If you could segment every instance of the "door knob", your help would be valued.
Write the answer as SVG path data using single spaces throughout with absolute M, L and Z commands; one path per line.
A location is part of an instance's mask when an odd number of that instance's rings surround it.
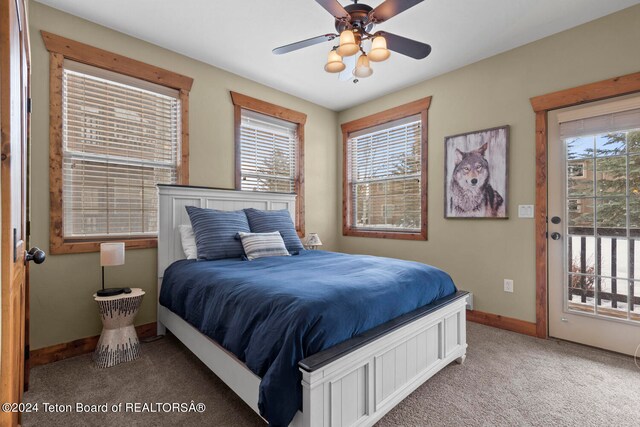
M 32 261 L 36 264 L 42 264 L 45 260 L 46 256 L 45 252 L 36 247 L 32 247 L 25 255 L 25 263 Z
M 557 232 L 554 232 L 550 234 L 551 238 L 551 239 L 555 240 L 559 240 L 561 238 L 561 234 Z
M 554 224 L 559 224 L 561 222 L 561 218 L 557 216 L 555 216 L 551 218 L 551 222 Z

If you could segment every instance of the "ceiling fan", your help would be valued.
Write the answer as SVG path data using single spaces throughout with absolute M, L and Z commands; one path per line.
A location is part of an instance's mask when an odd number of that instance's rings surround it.
M 387 60 L 391 50 L 418 60 L 428 56 L 432 50 L 430 45 L 384 31 L 371 32 L 376 25 L 386 21 L 423 1 L 424 0 L 386 0 L 374 9 L 366 4 L 361 4 L 356 0 L 351 4 L 344 7 L 336 0 L 316 0 L 321 6 L 334 16 L 337 33 L 330 33 L 272 49 L 274 54 L 283 54 L 328 41 L 339 39 L 339 45 L 333 47 L 329 54 L 327 63 L 324 68 L 328 73 L 340 73 L 340 80 L 346 80 L 369 77 L 373 72 L 369 62 L 379 62 Z M 371 40 L 371 48 L 368 54 L 363 50 L 362 41 Z M 360 54 L 356 63 L 356 56 L 359 52 Z

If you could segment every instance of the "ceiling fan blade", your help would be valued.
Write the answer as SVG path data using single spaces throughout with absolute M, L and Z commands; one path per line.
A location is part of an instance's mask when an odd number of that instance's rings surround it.
M 327 41 L 330 41 L 336 38 L 338 36 L 335 34 L 326 34 L 324 35 L 315 37 L 283 46 L 273 49 L 273 53 L 277 55 L 287 53 L 307 47 Z
M 348 19 L 350 15 L 344 8 L 337 0 L 315 0 L 319 4 L 337 19 Z
M 431 52 L 431 46 L 427 44 L 410 39 L 390 33 L 383 31 L 381 31 L 374 34 L 383 36 L 387 42 L 387 48 L 398 53 L 408 56 L 415 59 L 425 59 Z
M 371 20 L 376 23 L 380 23 L 385 21 L 424 1 L 425 0 L 387 0 L 373 10 L 369 14 Z
M 346 81 L 350 80 L 354 78 L 353 71 L 356 66 L 358 55 L 354 55 L 342 58 L 345 65 L 345 69 L 339 74 L 339 81 Z

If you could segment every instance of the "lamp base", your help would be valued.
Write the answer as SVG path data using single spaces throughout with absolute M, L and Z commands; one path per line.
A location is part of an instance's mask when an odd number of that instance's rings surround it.
M 104 289 L 101 289 L 96 292 L 97 297 L 105 297 L 119 295 L 123 293 L 125 293 L 125 288 L 108 288 Z

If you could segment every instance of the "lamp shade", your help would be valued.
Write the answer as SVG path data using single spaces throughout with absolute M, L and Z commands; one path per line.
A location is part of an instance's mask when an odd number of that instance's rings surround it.
M 100 258 L 101 266 L 112 266 L 123 265 L 125 262 L 125 242 L 111 242 L 107 243 L 100 243 Z
M 365 78 L 370 76 L 374 73 L 370 65 L 367 55 L 363 54 L 358 58 L 356 67 L 353 72 L 354 76 L 361 78 Z
M 317 233 L 310 233 L 308 237 L 307 238 L 306 245 L 309 246 L 319 246 L 323 245 Z
M 381 36 L 378 36 L 373 39 L 372 44 L 372 48 L 368 56 L 370 61 L 377 62 L 381 62 L 389 58 L 391 53 L 387 48 L 387 43 L 385 38 Z
M 326 72 L 333 73 L 338 73 L 344 70 L 346 66 L 342 61 L 342 58 L 334 49 L 329 52 L 327 63 L 324 68 Z
M 359 47 L 355 40 L 355 36 L 352 30 L 345 30 L 340 33 L 340 44 L 337 49 L 337 53 L 342 57 L 346 57 L 354 55 L 359 51 Z

